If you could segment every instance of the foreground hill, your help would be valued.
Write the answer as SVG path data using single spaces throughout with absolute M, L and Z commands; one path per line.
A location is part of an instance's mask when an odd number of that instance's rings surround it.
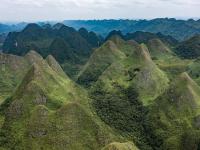
M 178 150 L 185 149 L 198 149 L 199 139 L 199 115 L 200 111 L 199 107 L 200 103 L 200 89 L 198 85 L 191 79 L 187 73 L 183 73 L 173 81 L 167 91 L 157 98 L 156 102 L 150 110 L 151 121 L 155 129 L 155 133 L 161 138 L 162 147 L 165 149 L 174 149 Z
M 111 39 L 117 44 L 119 40 L 124 42 L 124 46 L 119 49 L 125 54 L 126 57 L 116 60 L 103 71 L 96 82 L 91 85 L 90 89 L 90 93 L 93 100 L 93 106 L 96 110 L 97 114 L 101 117 L 101 119 L 126 137 L 134 141 L 140 149 L 152 150 L 153 144 L 149 139 L 152 135 L 145 131 L 145 126 L 147 109 L 145 108 L 154 103 L 155 99 L 167 89 L 169 81 L 167 75 L 156 66 L 152 60 L 148 50 L 144 45 L 141 45 L 134 41 L 130 41 L 126 42 L 121 39 L 116 38 Z M 130 47 L 129 55 L 126 55 L 125 52 L 127 52 L 127 47 Z
M 118 141 L 123 143 L 124 139 L 123 139 L 100 120 L 91 109 L 90 104 L 90 100 L 87 95 L 86 91 L 81 88 L 66 76 L 58 64 L 52 56 L 48 56 L 47 61 L 34 52 L 31 52 L 34 56 L 31 61 L 34 61 L 29 70 L 13 94 L 1 105 L 0 110 L 1 118 L 0 147 L 6 149 L 78 149 L 100 149 L 112 142 Z

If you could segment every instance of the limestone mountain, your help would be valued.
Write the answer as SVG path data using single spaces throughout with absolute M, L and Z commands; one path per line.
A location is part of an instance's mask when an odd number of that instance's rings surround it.
M 57 62 L 50 55 L 46 60 L 42 59 L 38 59 L 33 64 L 13 94 L 0 106 L 1 118 L 1 123 L 2 125 L 0 133 L 0 147 L 6 149 L 80 149 L 100 149 L 112 142 L 119 141 L 124 142 L 125 139 L 121 137 L 101 121 L 98 117 L 91 109 L 90 104 L 90 100 L 87 95 L 87 92 L 76 84 L 63 73 Z
M 12 93 L 16 87 L 21 81 L 25 73 L 28 69 L 28 63 L 25 59 L 25 58 L 19 56 L 15 56 L 10 54 L 6 54 L 0 53 L 0 103 Z
M 103 44 L 100 48 L 96 49 L 92 55 L 91 54 L 90 58 L 81 71 L 78 76 L 78 83 L 85 85 L 89 85 L 93 82 L 95 82 L 98 78 L 104 71 L 108 67 L 115 61 L 122 59 L 127 56 L 119 49 L 113 41 L 107 41 L 107 42 Z
M 69 70 L 65 71 L 71 76 L 75 74 L 79 68 L 78 66 L 85 63 L 85 59 L 87 59 L 92 52 L 94 47 L 101 45 L 101 40 L 94 32 L 90 32 L 85 37 L 78 32 L 74 29 L 66 26 L 62 24 L 54 25 L 53 27 L 45 28 L 42 27 L 37 24 L 28 24 L 24 30 L 20 32 L 13 32 L 9 33 L 3 45 L 3 53 L 9 53 L 19 55 L 24 55 L 32 49 L 36 51 L 44 57 L 46 57 L 50 54 L 57 58 L 55 59 L 65 66 L 75 66 L 75 68 L 71 67 Z M 58 27 L 55 26 L 60 26 Z
M 120 50 L 127 56 L 119 60 L 115 61 L 104 70 L 96 82 L 91 85 L 90 89 L 90 93 L 93 100 L 93 106 L 96 110 L 97 114 L 108 124 L 126 137 L 132 139 L 140 149 L 147 149 L 149 150 L 153 148 L 153 143 L 149 139 L 152 135 L 148 132 L 145 131 L 146 125 L 145 125 L 147 112 L 146 107 L 154 103 L 155 99 L 160 95 L 167 89 L 169 84 L 169 80 L 166 74 L 156 66 L 156 65 L 152 60 L 147 47 L 141 45 L 134 41 L 128 41 L 124 47 L 130 46 L 132 53 L 126 54 L 122 46 Z
M 187 73 L 183 73 L 175 79 L 170 85 L 168 90 L 158 97 L 155 104 L 151 107 L 150 113 L 151 119 L 156 120 L 152 123 L 155 129 L 155 133 L 161 137 L 162 141 L 162 146 L 166 149 L 175 149 L 179 150 L 184 149 L 197 149 L 198 145 L 199 137 L 199 114 L 200 94 L 199 96 L 200 89 L 198 85 L 191 79 Z

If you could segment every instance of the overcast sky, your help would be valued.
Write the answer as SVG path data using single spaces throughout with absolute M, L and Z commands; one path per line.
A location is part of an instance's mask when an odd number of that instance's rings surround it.
M 38 21 L 53 20 L 78 19 L 111 19 L 109 18 L 117 19 L 124 18 L 133 19 L 148 19 L 160 17 L 165 17 L 188 18 L 200 18 L 200 0 L 0 0 L 0 21 Z

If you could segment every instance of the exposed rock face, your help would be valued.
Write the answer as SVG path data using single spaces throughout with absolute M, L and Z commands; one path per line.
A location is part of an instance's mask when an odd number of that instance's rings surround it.
M 52 69 L 56 72 L 61 75 L 65 75 L 65 74 L 61 67 L 52 55 L 49 55 L 46 59 L 46 61 Z
M 6 113 L 6 115 L 9 117 L 7 117 L 9 120 L 16 119 L 22 116 L 23 114 L 24 109 L 23 106 L 24 108 L 23 103 L 21 100 L 17 100 L 13 102 L 12 102 Z
M 36 97 L 33 102 L 35 103 L 33 104 L 40 105 L 46 105 L 47 101 L 46 96 L 38 94 L 37 96 L 36 94 Z

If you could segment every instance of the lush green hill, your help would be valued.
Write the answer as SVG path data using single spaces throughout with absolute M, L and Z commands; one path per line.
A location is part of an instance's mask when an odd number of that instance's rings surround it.
M 92 55 L 91 54 L 90 58 L 79 74 L 77 82 L 84 85 L 88 86 L 89 85 L 93 82 L 95 82 L 98 78 L 113 62 L 117 61 L 126 57 L 125 53 L 123 53 L 116 43 L 110 40 L 106 42 L 100 47 L 101 48 L 96 49 Z M 121 46 L 123 46 L 122 44 Z
M 0 147 L 7 149 L 75 149 L 73 150 L 83 149 L 87 150 L 100 149 L 112 142 L 116 141 L 123 142 L 124 140 L 100 120 L 93 111 L 90 106 L 90 101 L 85 90 L 81 88 L 77 85 L 65 75 L 58 64 L 52 56 L 47 57 L 47 62 L 37 54 L 33 52 L 30 53 L 35 57 L 30 61 L 35 60 L 35 61 L 15 91 L 0 107 L 1 117 L 1 123 L 2 127 L 0 133 Z
M 191 60 L 181 59 L 178 55 L 174 53 L 174 48 L 170 46 L 161 40 L 157 38 L 156 39 L 152 39 L 148 41 L 145 45 L 143 43 L 143 45 L 148 47 L 149 51 L 153 61 L 156 63 L 159 68 L 166 72 L 169 78 L 172 79 L 176 76 L 183 72 L 184 72 L 187 70 L 188 66 L 192 61 Z
M 168 80 L 166 75 L 157 67 L 151 59 L 151 57 L 148 50 L 144 45 L 140 45 L 133 41 L 129 41 L 128 45 L 131 46 L 132 54 L 131 54 L 127 57 L 126 57 L 121 60 L 113 62 L 101 75 L 99 78 L 105 85 L 107 90 L 111 89 L 111 90 L 115 88 L 117 85 L 125 87 L 130 86 L 128 85 L 133 84 L 137 90 L 142 101 L 146 104 L 147 104 L 161 93 L 166 88 L 168 84 Z M 121 48 L 122 51 L 126 49 Z
M 177 150 L 188 149 L 198 149 L 199 139 L 199 126 L 198 122 L 200 98 L 200 89 L 198 85 L 191 79 L 187 73 L 182 73 L 179 77 L 175 78 L 167 91 L 157 98 L 156 103 L 151 106 L 150 113 L 151 118 L 150 120 L 155 130 L 156 135 L 162 139 L 162 149 L 172 149 Z
M 147 133 L 145 124 L 146 120 L 146 115 L 148 111 L 148 106 L 155 102 L 153 101 L 168 88 L 169 81 L 167 75 L 157 67 L 151 59 L 150 55 L 147 48 L 143 45 L 138 44 L 134 41 L 129 41 L 127 44 L 131 46 L 133 52 L 128 56 L 120 60 L 114 62 L 107 68 L 93 85 L 90 89 L 93 100 L 93 105 L 96 110 L 98 115 L 108 124 L 112 127 L 116 129 L 123 135 L 133 141 L 135 141 L 136 145 L 141 149 L 147 149 L 152 150 L 154 143 L 149 140 L 152 135 L 149 130 Z
M 198 56 L 199 37 L 196 36 L 177 45 L 177 41 L 171 37 L 158 33 L 140 32 L 130 33 L 123 35 L 121 31 L 114 30 L 105 38 L 105 42 L 101 45 L 102 39 L 94 33 L 82 28 L 77 31 L 73 28 L 65 26 L 59 23 L 52 26 L 49 24 L 29 24 L 23 31 L 10 33 L 4 45 L 6 53 L 13 53 L 24 56 L 18 56 L 11 54 L 0 53 L 0 148 L 5 150 L 14 149 L 19 150 L 24 149 L 81 150 L 139 150 L 198 150 L 200 146 L 200 63 Z M 148 23 L 148 29 L 154 31 L 154 27 L 148 22 L 140 22 L 140 25 L 145 28 Z M 152 22 L 163 24 L 163 19 L 159 19 Z M 190 26 L 194 23 L 191 19 L 186 25 Z M 187 47 L 187 52 L 181 49 Z M 198 28 L 198 24 L 195 24 L 195 28 Z M 162 28 L 167 29 L 166 25 Z M 136 28 L 139 22 L 136 22 Z M 182 48 L 177 51 L 182 45 Z

